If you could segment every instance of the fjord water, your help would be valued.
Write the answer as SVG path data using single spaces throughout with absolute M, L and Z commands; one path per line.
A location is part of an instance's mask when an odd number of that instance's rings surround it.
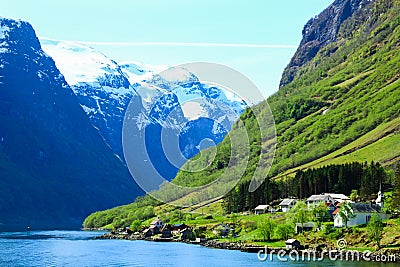
M 324 261 L 320 262 L 279 262 L 275 257 L 273 261 L 259 261 L 256 253 L 246 253 L 238 251 L 205 248 L 199 245 L 194 245 L 173 242 L 169 243 L 159 242 L 115 240 L 93 240 L 93 237 L 102 234 L 98 232 L 74 231 L 35 231 L 28 233 L 24 232 L 0 233 L 0 266 L 187 266 L 228 266 L 232 267 L 237 266 L 337 266 L 364 266 L 371 267 L 380 266 L 391 267 L 395 264 L 385 264 L 361 262 Z

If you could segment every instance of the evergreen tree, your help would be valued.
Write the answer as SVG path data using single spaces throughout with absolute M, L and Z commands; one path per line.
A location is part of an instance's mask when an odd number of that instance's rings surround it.
M 397 166 L 397 167 L 395 170 L 395 174 L 393 184 L 392 204 L 393 209 L 398 212 L 399 210 L 400 212 L 400 162 Z

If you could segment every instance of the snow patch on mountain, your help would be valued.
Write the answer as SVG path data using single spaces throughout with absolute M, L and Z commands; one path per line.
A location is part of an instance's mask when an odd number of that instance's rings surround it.
M 8 34 L 8 33 L 10 30 L 10 29 L 7 25 L 3 25 L 5 26 L 0 27 L 0 39 L 3 39 L 7 38 Z
M 120 65 L 123 72 L 126 76 L 131 84 L 142 84 L 147 81 L 151 80 L 154 75 L 167 69 L 168 69 L 168 65 L 159 65 L 157 66 L 134 61 L 131 61 L 127 62 L 121 62 Z
M 122 75 L 120 68 L 116 62 L 108 58 L 103 54 L 90 47 L 73 42 L 63 41 L 59 41 L 45 38 L 41 38 L 40 40 L 43 50 L 54 59 L 57 67 L 64 75 L 66 80 L 69 85 L 75 85 L 79 83 L 97 83 L 102 81 L 98 78 L 107 75 Z
M 132 61 L 119 64 L 94 49 L 78 43 L 51 40 L 41 38 L 42 49 L 53 58 L 57 67 L 64 75 L 77 97 L 79 102 L 93 124 L 98 129 L 112 149 L 122 158 L 124 157 L 122 146 L 122 131 L 125 114 L 131 101 L 135 105 L 134 113 L 128 115 L 134 118 L 135 131 L 144 131 L 151 142 L 145 147 L 171 179 L 176 173 L 175 167 L 169 166 L 168 161 L 160 160 L 160 155 L 162 151 L 160 133 L 162 129 L 167 129 L 178 136 L 180 149 L 187 159 L 200 152 L 201 142 L 206 139 L 212 140 L 206 144 L 218 144 L 225 136 L 247 105 L 239 96 L 217 85 L 208 84 L 199 80 L 195 74 L 184 68 L 179 67 L 155 66 Z

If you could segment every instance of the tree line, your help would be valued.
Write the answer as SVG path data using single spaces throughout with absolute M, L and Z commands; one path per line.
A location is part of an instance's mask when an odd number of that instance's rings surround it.
M 326 192 L 350 195 L 352 190 L 357 190 L 361 199 L 367 199 L 378 192 L 380 185 L 386 180 L 386 173 L 383 167 L 378 163 L 372 161 L 371 164 L 355 162 L 343 164 L 330 165 L 318 168 L 312 168 L 305 170 L 299 170 L 294 177 L 287 177 L 277 180 L 266 180 L 255 192 L 248 192 L 250 181 L 242 181 L 229 193 L 223 198 L 223 205 L 226 212 L 234 212 L 254 209 L 257 205 L 269 203 L 274 200 L 289 197 L 303 199 L 315 194 L 320 194 Z

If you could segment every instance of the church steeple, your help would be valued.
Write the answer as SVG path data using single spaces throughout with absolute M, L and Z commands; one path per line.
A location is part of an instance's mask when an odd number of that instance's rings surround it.
M 380 187 L 376 201 L 377 206 L 378 204 L 382 209 L 384 205 L 384 195 L 382 191 L 382 184 L 380 184 Z

